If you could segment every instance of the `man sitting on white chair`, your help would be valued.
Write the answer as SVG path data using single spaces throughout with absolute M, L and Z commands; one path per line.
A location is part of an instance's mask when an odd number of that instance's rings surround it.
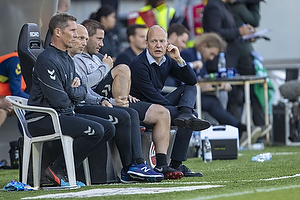
M 80 79 L 76 76 L 74 63 L 67 50 L 74 45 L 77 34 L 76 18 L 65 13 L 55 14 L 50 20 L 49 25 L 49 30 L 51 34 L 51 45 L 38 56 L 34 69 L 32 79 L 32 85 L 28 102 L 28 105 L 36 106 L 51 107 L 55 109 L 59 115 L 59 117 L 62 133 L 73 138 L 75 167 L 80 166 L 83 160 L 88 156 L 97 148 L 113 137 L 115 130 L 114 126 L 110 121 L 93 116 L 80 114 L 76 114 L 74 111 L 75 104 L 85 99 L 86 93 L 86 86 L 80 83 Z M 50 116 L 42 113 L 34 112 L 27 112 L 26 117 L 30 134 L 34 136 L 43 135 L 53 133 L 53 129 Z M 45 171 L 45 176 L 51 181 L 59 185 L 68 185 L 68 180 L 64 164 L 64 158 L 62 153 Z

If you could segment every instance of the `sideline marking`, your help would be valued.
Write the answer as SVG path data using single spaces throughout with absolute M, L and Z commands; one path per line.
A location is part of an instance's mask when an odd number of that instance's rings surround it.
M 54 194 L 43 195 L 32 197 L 26 197 L 21 199 L 33 199 L 52 198 L 82 198 L 89 197 L 108 196 L 119 195 L 140 194 L 147 194 L 162 193 L 178 191 L 189 191 L 201 189 L 206 189 L 218 187 L 222 187 L 222 185 L 201 185 L 197 186 L 191 186 L 179 187 L 157 188 L 116 188 L 96 189 L 88 190 L 77 192 L 64 193 Z
M 295 188 L 300 188 L 300 185 L 292 185 L 294 186 L 289 186 L 276 188 L 264 189 L 255 189 L 251 191 L 237 192 L 239 193 L 224 194 L 216 195 L 204 197 L 199 197 L 191 199 L 189 200 L 206 200 L 218 198 L 223 197 L 229 197 L 243 195 L 247 194 L 251 194 L 259 192 L 270 192 L 278 190 L 288 189 Z

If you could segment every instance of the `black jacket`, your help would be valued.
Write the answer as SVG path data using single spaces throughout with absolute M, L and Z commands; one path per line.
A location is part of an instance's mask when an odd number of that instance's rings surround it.
M 240 39 L 241 39 L 238 28 L 235 23 L 233 16 L 229 10 L 228 5 L 224 3 L 220 0 L 210 0 L 204 9 L 203 16 L 203 27 L 205 32 L 214 32 L 218 33 L 226 40 L 227 44 L 226 56 L 227 68 L 237 68 L 238 61 L 240 56 Z M 217 61 L 218 57 L 214 57 L 216 58 L 212 61 L 207 61 L 206 65 L 208 72 L 212 72 L 217 70 Z M 214 68 L 215 70 L 210 69 Z
M 29 97 L 28 104 L 36 106 L 51 107 L 55 109 L 59 114 L 73 114 L 75 104 L 76 104 L 85 99 L 86 93 L 86 85 L 80 85 L 79 87 L 73 88 L 71 86 L 73 80 L 76 75 L 75 72 L 75 66 L 73 60 L 70 56 L 68 52 L 62 51 L 58 49 L 53 46 L 49 46 L 48 48 L 41 53 L 38 57 L 34 68 L 32 80 L 32 86 Z M 39 116 L 40 114 L 36 113 L 32 116 Z

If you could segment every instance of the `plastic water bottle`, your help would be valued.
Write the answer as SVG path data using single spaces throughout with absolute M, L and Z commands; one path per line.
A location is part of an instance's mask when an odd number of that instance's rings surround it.
M 203 147 L 204 157 L 204 161 L 205 163 L 212 162 L 212 157 L 211 144 L 207 136 L 205 136 L 205 139 Z
M 225 78 L 227 77 L 226 62 L 225 56 L 224 52 L 220 52 L 218 62 L 218 73 L 220 78 Z
M 270 153 L 262 153 L 264 154 L 259 154 L 255 156 L 254 155 L 251 159 L 251 161 L 257 162 L 261 162 L 268 161 L 272 159 L 272 154 Z

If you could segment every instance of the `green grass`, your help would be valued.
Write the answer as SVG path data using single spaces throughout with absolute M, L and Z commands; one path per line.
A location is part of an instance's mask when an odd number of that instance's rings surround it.
M 14 192 L 0 191 L 0 199 L 19 199 L 26 197 L 57 193 L 70 192 L 75 192 L 83 190 L 103 188 L 119 188 L 136 187 L 140 188 L 151 187 L 173 187 L 203 185 L 222 185 L 223 187 L 196 190 L 157 194 L 129 195 L 124 195 L 100 197 L 92 197 L 88 199 L 128 199 L 133 200 L 150 199 L 154 200 L 177 199 L 215 199 L 219 200 L 236 199 L 250 200 L 257 199 L 270 199 L 274 200 L 291 199 L 299 199 L 300 189 L 300 176 L 290 177 L 300 173 L 300 147 L 292 147 L 278 146 L 276 147 L 267 147 L 262 151 L 240 151 L 238 159 L 234 160 L 215 160 L 211 163 L 204 163 L 201 159 L 195 158 L 189 159 L 184 163 L 193 170 L 203 172 L 204 177 L 198 178 L 184 178 L 180 180 L 170 181 L 164 181 L 158 184 L 122 184 L 96 185 L 73 190 L 38 191 Z M 18 170 L 0 170 L 0 187 L 2 188 L 13 179 L 18 180 Z M 272 160 L 262 163 L 252 162 L 251 157 L 262 152 L 271 152 L 273 155 Z M 271 180 L 265 180 L 263 179 L 279 178 L 281 179 Z M 291 152 L 291 154 L 281 154 L 284 152 Z

